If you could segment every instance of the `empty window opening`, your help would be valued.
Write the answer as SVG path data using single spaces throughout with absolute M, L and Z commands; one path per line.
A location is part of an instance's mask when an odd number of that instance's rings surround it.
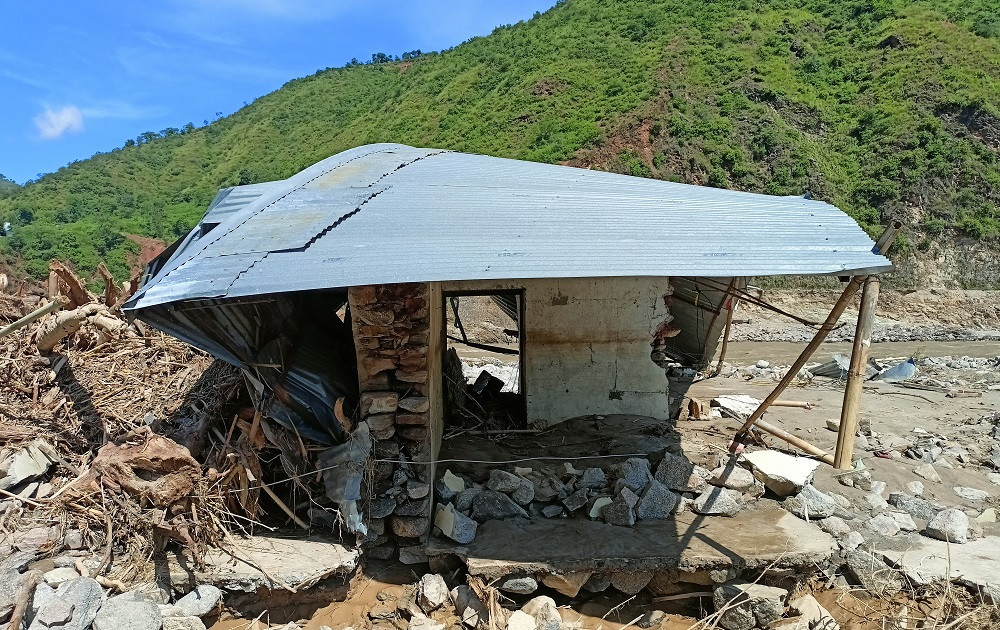
M 524 381 L 524 363 L 523 290 L 507 290 L 491 292 L 449 292 L 444 294 L 446 347 L 443 368 L 446 391 L 445 416 L 446 428 L 487 430 L 525 427 L 526 421 L 526 404 Z

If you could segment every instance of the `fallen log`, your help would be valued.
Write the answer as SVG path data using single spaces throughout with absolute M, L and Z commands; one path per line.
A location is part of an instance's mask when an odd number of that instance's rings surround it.
M 64 264 L 58 261 L 54 260 L 50 262 L 50 272 L 54 273 L 67 285 L 70 299 L 70 306 L 74 308 L 80 306 L 91 303 L 96 301 L 96 297 L 86 289 L 86 287 L 76 274 Z
M 51 352 L 55 346 L 67 336 L 78 331 L 87 317 L 85 312 L 81 309 L 59 312 L 55 316 L 42 324 L 36 336 L 36 346 L 41 353 Z

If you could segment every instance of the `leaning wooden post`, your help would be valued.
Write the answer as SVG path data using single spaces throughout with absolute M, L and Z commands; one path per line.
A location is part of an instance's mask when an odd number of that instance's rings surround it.
M 860 404 L 871 341 L 875 310 L 880 288 L 880 279 L 876 276 L 868 276 L 865 280 L 852 351 L 834 460 L 834 466 L 844 471 L 853 468 L 853 452 L 858 425 Z
M 771 405 L 793 381 L 815 351 L 823 342 L 836 325 L 844 311 L 860 287 L 863 277 L 854 277 L 850 281 L 825 321 L 820 327 L 811 341 L 791 366 L 786 374 L 772 391 L 749 417 L 737 433 L 730 447 L 731 452 L 738 452 L 742 446 L 742 441 L 748 431 Z

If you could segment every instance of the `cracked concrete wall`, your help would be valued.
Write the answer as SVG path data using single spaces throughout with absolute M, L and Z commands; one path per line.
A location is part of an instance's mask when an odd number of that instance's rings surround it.
M 660 419 L 668 417 L 667 381 L 663 370 L 650 360 L 651 341 L 654 332 L 669 313 L 662 297 L 670 288 L 666 278 L 611 278 L 514 280 L 510 281 L 467 281 L 443 283 L 443 291 L 489 291 L 522 288 L 525 292 L 525 385 L 528 421 L 549 425 L 581 415 L 625 413 L 645 415 Z

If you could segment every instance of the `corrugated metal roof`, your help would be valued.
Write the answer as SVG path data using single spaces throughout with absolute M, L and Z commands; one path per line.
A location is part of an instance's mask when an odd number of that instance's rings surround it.
M 698 276 L 713 277 L 873 273 L 892 270 L 889 260 L 872 252 L 874 243 L 847 214 L 827 203 L 796 197 L 779 197 L 666 182 L 590 170 L 390 144 L 360 146 L 327 159 L 284 181 L 233 189 L 212 207 L 230 212 L 215 229 L 185 242 L 127 306 L 134 310 L 176 301 L 397 282 L 619 276 Z
M 217 225 L 265 193 L 283 184 L 284 180 L 269 182 L 224 188 L 220 190 L 209 206 L 199 225 Z

